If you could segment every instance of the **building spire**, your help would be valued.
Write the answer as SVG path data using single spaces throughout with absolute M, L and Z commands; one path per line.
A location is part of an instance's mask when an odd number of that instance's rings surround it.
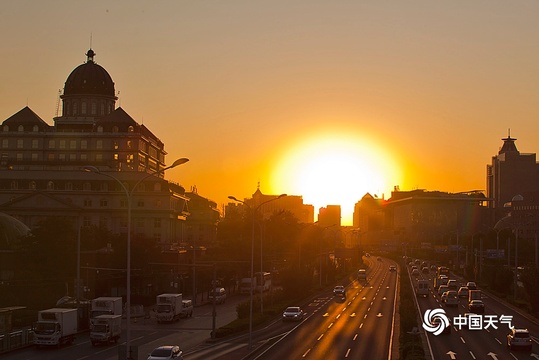
M 510 152 L 515 152 L 519 153 L 518 149 L 517 149 L 515 144 L 516 138 L 511 138 L 510 133 L 510 127 L 508 130 L 508 137 L 502 139 L 504 142 L 499 152 L 499 154 Z

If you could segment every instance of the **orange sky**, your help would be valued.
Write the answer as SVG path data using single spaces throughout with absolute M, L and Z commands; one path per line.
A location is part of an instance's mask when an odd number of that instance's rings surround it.
M 509 127 L 520 152 L 539 152 L 539 4 L 536 0 L 508 1 L 318 1 L 314 0 L 234 1 L 53 1 L 5 0 L 0 9 L 1 59 L 0 120 L 4 120 L 27 105 L 51 125 L 56 112 L 57 96 L 71 70 L 84 61 L 91 37 L 97 60 L 111 75 L 120 94 L 118 103 L 136 120 L 148 126 L 166 144 L 169 162 L 178 157 L 188 157 L 192 161 L 169 172 L 167 177 L 189 188 L 195 184 L 200 194 L 223 204 L 228 196 L 250 197 L 259 182 L 264 193 L 301 195 L 316 207 L 347 201 L 346 210 L 367 192 L 388 198 L 395 184 L 405 191 L 417 188 L 455 192 L 485 188 L 485 166 L 498 151 Z M 295 184 L 308 172 L 311 180 L 300 193 Z M 362 180 L 380 178 L 384 180 L 375 185 L 364 184 Z M 321 153 L 317 151 L 333 141 L 345 145 L 328 147 Z M 350 213 L 344 212 L 343 224 L 350 224 Z M 299 159 L 297 166 L 283 165 L 292 159 Z M 318 172 L 312 158 L 297 155 L 312 152 Z M 342 201 L 342 190 L 351 194 Z

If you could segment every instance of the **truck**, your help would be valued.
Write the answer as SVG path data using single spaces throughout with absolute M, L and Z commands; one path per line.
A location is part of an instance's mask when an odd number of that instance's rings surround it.
M 240 294 L 250 294 L 251 288 L 254 283 L 254 280 L 251 278 L 246 277 L 248 278 L 242 278 L 240 282 Z M 254 287 L 253 289 L 253 293 L 255 291 Z
M 473 300 L 482 300 L 482 295 L 481 290 L 469 290 L 468 295 L 468 303 L 469 303 Z
M 93 319 L 91 326 L 90 335 L 91 344 L 94 346 L 99 343 L 108 343 L 112 342 L 116 343 L 120 337 L 121 331 L 121 323 L 122 315 L 99 315 Z
M 122 315 L 123 304 L 122 301 L 122 297 L 99 297 L 91 300 L 90 313 L 91 324 L 95 318 L 101 315 Z
M 166 294 L 161 294 L 156 297 L 156 317 L 158 322 L 170 322 L 178 320 L 182 315 L 182 293 L 164 293 Z
M 53 346 L 59 346 L 63 344 L 71 344 L 75 339 L 78 326 L 78 313 L 77 309 L 61 308 L 50 308 L 52 309 L 42 310 L 38 312 L 38 320 L 34 325 L 33 329 L 34 333 L 33 343 L 38 347 L 42 345 Z
M 362 268 L 358 270 L 357 280 L 358 279 L 360 281 L 366 280 L 367 278 L 366 269 Z

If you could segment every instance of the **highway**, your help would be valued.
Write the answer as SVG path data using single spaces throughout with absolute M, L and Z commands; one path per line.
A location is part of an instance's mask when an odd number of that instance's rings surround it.
M 515 308 L 492 296 L 482 292 L 482 299 L 485 305 L 484 320 L 488 315 L 492 322 L 487 328 L 485 320 L 479 329 L 470 329 L 466 326 L 458 326 L 454 323 L 455 318 L 468 312 L 467 303 L 468 299 L 461 298 L 457 307 L 448 307 L 440 301 L 440 297 L 434 292 L 433 285 L 434 271 L 428 274 L 422 274 L 418 277 L 410 277 L 414 288 L 418 278 L 428 279 L 431 285 L 429 296 L 425 298 L 419 297 L 417 302 L 421 316 L 429 309 L 443 308 L 453 325 L 450 334 L 435 335 L 422 329 L 423 336 L 427 336 L 427 342 L 431 348 L 427 349 L 433 359 L 447 360 L 460 359 L 487 359 L 491 360 L 502 359 L 539 359 L 539 343 L 533 336 L 539 332 L 539 326 Z M 508 323 L 500 323 L 501 315 L 512 316 L 511 325 L 520 328 L 527 328 L 532 335 L 533 348 L 531 352 L 524 350 L 510 350 L 507 346 L 506 337 L 510 330 Z M 450 279 L 456 279 L 461 284 L 466 284 L 465 280 L 451 274 Z

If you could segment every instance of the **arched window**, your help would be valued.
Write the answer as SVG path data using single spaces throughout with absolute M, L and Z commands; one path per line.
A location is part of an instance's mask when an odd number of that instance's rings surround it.
M 33 132 L 38 132 L 39 130 L 38 126 L 36 125 L 34 125 L 33 128 Z
M 97 132 L 102 133 L 103 131 L 103 126 L 100 125 L 99 127 L 98 125 Z
M 47 190 L 54 190 L 54 182 L 50 181 L 47 184 Z
M 133 126 L 129 126 L 128 128 L 128 132 L 134 132 L 134 127 Z
M 9 126 L 8 125 L 4 125 L 3 127 L 3 131 L 5 132 L 9 131 Z
M 75 100 L 75 102 L 73 102 L 73 116 L 79 115 L 78 114 L 78 104 Z
M 81 112 L 84 116 L 85 115 L 87 110 L 87 106 L 86 102 L 82 102 L 81 107 Z
M 118 133 L 119 129 L 118 126 L 113 126 L 112 129 L 113 134 L 114 133 Z
M 86 191 L 91 191 L 91 184 L 89 182 L 85 182 L 83 185 L 83 190 Z
M 36 183 L 35 181 L 31 181 L 29 187 L 30 190 L 36 190 Z
M 23 132 L 24 130 L 24 129 L 23 125 L 19 125 L 18 128 L 18 132 Z

